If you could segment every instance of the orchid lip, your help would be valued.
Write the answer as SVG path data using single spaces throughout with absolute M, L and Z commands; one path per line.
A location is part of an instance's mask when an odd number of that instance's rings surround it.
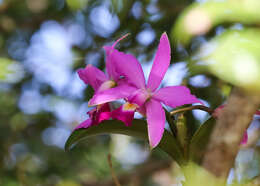
M 107 89 L 115 87 L 117 84 L 116 82 L 112 80 L 107 80 L 109 81 L 104 81 L 106 82 L 102 83 L 98 90 L 99 91 L 107 90 Z
M 122 110 L 127 111 L 134 111 L 138 108 L 140 107 L 136 104 L 127 102 L 127 103 L 124 104 L 122 108 Z

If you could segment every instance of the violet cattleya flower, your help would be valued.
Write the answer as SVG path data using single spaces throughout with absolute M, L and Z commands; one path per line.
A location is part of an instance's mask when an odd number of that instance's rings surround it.
M 105 46 L 106 53 L 107 57 L 106 62 L 107 75 L 103 72 L 97 68 L 91 65 L 88 65 L 83 69 L 78 70 L 78 74 L 81 80 L 83 80 L 86 84 L 90 84 L 93 88 L 95 92 L 94 95 L 101 93 L 108 90 L 108 91 L 117 92 L 117 94 L 112 95 L 108 102 L 127 97 L 134 91 L 137 89 L 131 86 L 133 85 L 128 84 L 126 80 L 122 78 L 120 73 L 118 73 L 113 62 L 113 55 L 111 55 L 111 51 L 121 53 L 114 48 L 118 42 L 127 36 L 126 35 L 116 41 L 112 46 Z M 112 115 L 111 116 L 111 111 L 108 103 L 104 104 L 97 104 L 95 108 L 88 112 L 89 117 L 91 118 L 79 124 L 75 129 L 83 128 L 87 128 L 93 125 L 99 124 L 101 121 L 110 119 Z M 120 54 L 124 57 L 125 54 Z
M 152 68 L 149 76 L 147 85 L 146 86 L 144 75 L 140 63 L 131 55 L 124 54 L 121 52 L 115 52 L 113 49 L 107 48 L 108 52 L 110 52 L 111 59 L 113 59 L 113 65 L 116 65 L 116 68 L 128 83 L 133 85 L 136 89 L 131 95 L 126 97 L 128 105 L 121 106 L 116 112 L 118 113 L 116 119 L 118 119 L 128 123 L 128 125 L 133 118 L 133 114 L 136 108 L 142 114 L 146 115 L 148 126 L 148 135 L 151 148 L 157 146 L 161 139 L 164 131 L 165 121 L 165 112 L 161 103 L 163 103 L 173 108 L 184 105 L 184 104 L 201 103 L 195 96 L 191 95 L 189 89 L 184 86 L 170 86 L 159 89 L 158 88 L 170 64 L 171 52 L 169 40 L 165 32 L 161 37 L 157 52 L 156 53 Z M 97 105 L 111 101 L 118 93 L 110 89 L 97 94 L 93 97 L 90 102 L 91 105 Z M 121 116 L 125 114 L 127 111 L 129 114 L 122 118 Z
M 84 121 L 77 126 L 74 130 L 80 129 L 83 128 L 89 128 L 91 126 L 96 125 L 100 123 L 105 120 L 107 120 L 111 118 L 111 111 L 108 103 L 107 103 L 100 105 L 96 107 L 87 113 L 88 114 L 90 118 Z

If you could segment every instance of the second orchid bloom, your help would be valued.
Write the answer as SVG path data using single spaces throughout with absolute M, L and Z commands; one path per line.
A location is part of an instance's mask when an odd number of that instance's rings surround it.
M 135 57 L 130 54 L 126 54 L 115 49 L 115 45 L 124 37 L 115 42 L 112 46 L 105 46 L 104 48 L 106 52 L 106 67 L 107 75 L 95 67 L 89 65 L 84 69 L 80 69 L 78 73 L 80 77 L 86 84 L 90 84 L 95 90 L 94 96 L 92 98 L 89 102 L 89 106 L 96 106 L 93 111 L 88 113 L 90 118 L 79 125 L 76 129 L 83 128 L 87 128 L 100 122 L 111 118 L 123 121 L 127 126 L 131 126 L 131 123 L 134 117 L 134 112 L 138 112 L 147 118 L 149 142 L 151 147 L 154 147 L 158 145 L 163 135 L 165 124 L 165 112 L 163 108 L 162 103 L 173 108 L 186 104 L 201 103 L 195 96 L 191 95 L 189 89 L 184 86 L 170 86 L 158 89 L 162 80 L 170 64 L 171 54 L 170 44 L 166 33 L 162 33 L 159 44 L 148 80 L 147 85 L 146 83 L 141 65 Z M 109 103 L 119 99 L 123 99 L 127 102 L 113 111 L 109 107 Z

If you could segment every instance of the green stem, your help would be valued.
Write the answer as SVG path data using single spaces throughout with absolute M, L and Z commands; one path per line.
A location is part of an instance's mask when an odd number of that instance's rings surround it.
M 166 119 L 169 125 L 171 131 L 174 137 L 177 137 L 177 129 L 174 123 L 174 116 L 171 115 L 170 112 L 169 112 L 165 109 L 164 108 L 166 115 Z
M 209 113 L 210 114 L 211 114 L 215 111 L 210 108 L 202 105 L 194 105 L 196 106 L 192 106 L 178 109 L 170 112 L 170 115 L 173 115 L 178 113 L 192 110 L 197 109 L 205 111 Z

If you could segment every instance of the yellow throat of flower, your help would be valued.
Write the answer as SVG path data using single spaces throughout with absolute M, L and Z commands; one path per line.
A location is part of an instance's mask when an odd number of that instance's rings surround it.
M 106 82 L 102 83 L 99 89 L 99 91 L 106 90 L 110 88 L 112 88 L 116 86 L 117 85 L 115 81 L 111 80 L 107 80 L 109 81 L 104 81 Z
M 135 111 L 138 107 L 138 105 L 137 104 L 133 104 L 128 102 L 123 105 L 123 110 L 126 111 Z

